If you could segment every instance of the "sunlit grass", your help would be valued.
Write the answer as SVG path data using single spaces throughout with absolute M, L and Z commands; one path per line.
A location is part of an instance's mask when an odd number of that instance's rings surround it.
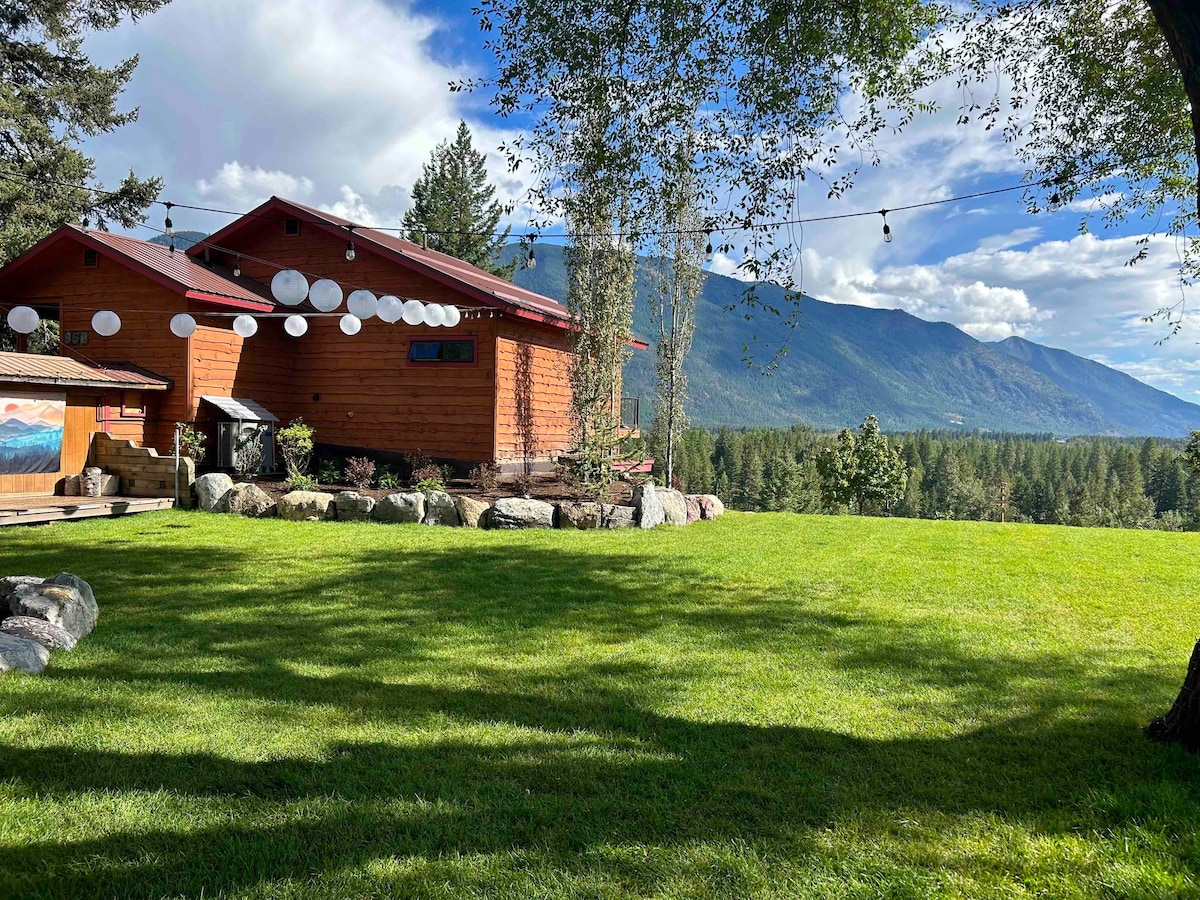
M 0 532 L 0 573 L 74 572 L 91 581 L 102 607 L 99 628 L 74 654 L 56 653 L 45 676 L 0 678 L 0 897 L 320 896 L 539 897 L 1199 897 L 1200 764 L 1186 753 L 1146 742 L 1138 728 L 1171 702 L 1200 624 L 1200 535 L 732 513 L 717 522 L 650 532 L 512 532 L 251 520 L 183 513 Z

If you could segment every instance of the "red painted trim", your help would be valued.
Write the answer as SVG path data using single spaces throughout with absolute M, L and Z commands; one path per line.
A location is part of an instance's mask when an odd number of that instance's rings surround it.
M 130 408 L 126 404 L 126 394 L 134 392 L 127 389 L 122 390 L 121 405 L 121 417 L 125 418 L 143 420 L 146 418 L 146 406 L 144 400 L 139 410 L 130 412 Z
M 412 336 L 408 338 L 403 359 L 404 367 L 421 368 L 478 368 L 480 365 L 478 349 L 478 335 L 472 334 L 465 334 L 449 337 L 428 337 Z M 472 356 L 473 362 L 416 361 L 410 360 L 411 347 L 414 342 L 426 343 L 433 342 L 465 342 L 470 341 L 473 346 Z
M 264 302 L 256 302 L 229 298 L 201 291 L 188 289 L 183 295 L 188 299 L 241 309 L 263 312 L 269 312 L 275 309 L 275 305 Z

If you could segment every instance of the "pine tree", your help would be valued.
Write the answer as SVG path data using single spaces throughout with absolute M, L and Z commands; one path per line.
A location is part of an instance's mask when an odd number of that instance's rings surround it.
M 510 229 L 497 234 L 497 228 L 505 209 L 496 198 L 496 187 L 488 182 L 484 154 L 474 148 L 470 128 L 461 120 L 454 141 L 442 141 L 435 148 L 412 189 L 412 206 L 402 219 L 410 240 L 466 262 L 510 280 L 515 272 L 517 257 L 504 265 L 497 264 L 497 259 L 507 240 Z
M 120 111 L 115 104 L 139 61 L 134 56 L 108 69 L 94 64 L 84 54 L 84 38 L 91 32 L 113 29 L 125 18 L 135 19 L 161 8 L 168 0 L 109 0 L 103 3 L 67 0 L 49 3 L 32 0 L 7 0 L 0 15 L 0 135 L 0 167 L 13 178 L 0 180 L 0 263 L 10 260 L 64 222 L 88 219 L 102 228 L 109 220 L 129 228 L 145 220 L 142 211 L 157 195 L 162 183 L 157 179 L 140 180 L 131 173 L 111 192 L 100 193 L 69 186 L 87 184 L 95 188 L 94 162 L 77 148 L 80 140 L 109 133 L 137 118 L 137 110 Z

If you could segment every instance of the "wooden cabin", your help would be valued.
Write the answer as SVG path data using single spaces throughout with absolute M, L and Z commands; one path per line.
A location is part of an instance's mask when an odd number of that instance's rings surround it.
M 66 417 L 61 474 L 81 465 L 79 450 L 97 430 L 169 453 L 176 422 L 194 422 L 210 433 L 209 451 L 216 449 L 224 398 L 285 423 L 299 417 L 315 428 L 320 451 L 327 456 L 416 454 L 466 464 L 495 461 L 503 471 L 544 470 L 570 446 L 567 312 L 562 305 L 449 256 L 290 201 L 275 197 L 185 252 L 111 233 L 64 226 L 0 270 L 0 314 L 24 304 L 61 323 L 61 361 L 86 367 L 92 375 L 72 374 L 78 384 L 63 384 L 69 408 L 82 410 Z M 458 307 L 463 318 L 455 328 L 414 326 L 369 318 L 355 336 L 341 333 L 338 315 L 310 317 L 308 333 L 294 339 L 284 331 L 284 313 L 315 313 L 309 303 L 287 308 L 274 301 L 268 284 L 282 267 L 338 282 L 347 295 L 354 289 Z M 39 381 L 31 360 L 26 382 L 4 382 L 0 363 L 0 399 L 55 389 L 55 382 Z M 54 472 L 35 482 L 0 469 L 0 495 L 47 486 Z M 92 316 L 101 309 L 117 312 L 122 324 L 115 336 L 101 337 L 92 327 Z M 189 313 L 198 325 L 189 338 L 175 337 L 169 322 L 178 313 Z M 232 328 L 239 313 L 255 314 L 259 328 L 251 338 L 241 338 Z M 101 380 L 134 372 L 154 383 L 100 387 Z

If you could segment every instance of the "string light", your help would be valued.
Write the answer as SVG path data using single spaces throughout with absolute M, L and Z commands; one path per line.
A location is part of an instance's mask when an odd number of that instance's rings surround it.
M 1048 204 L 1050 212 L 1057 212 L 1062 208 L 1063 204 L 1060 193 L 1056 191 L 1050 195 Z
M 240 253 L 235 262 L 233 269 L 233 277 L 240 277 L 242 273 L 240 265 Z
M 883 238 L 886 243 L 891 243 L 893 240 L 893 236 L 892 231 L 888 223 L 886 218 L 888 210 L 884 209 L 879 212 L 883 218 L 883 226 L 882 230 L 883 234 Z
M 169 238 L 169 243 L 168 252 L 173 255 L 176 249 L 174 239 L 175 235 L 173 223 L 170 214 L 174 204 L 168 201 L 165 203 L 166 211 L 166 215 L 164 223 L 166 233 Z
M 711 263 L 714 259 L 714 250 L 712 242 L 712 234 L 711 230 L 708 234 L 708 239 L 705 251 L 705 263 Z
M 356 257 L 356 253 L 355 246 L 353 242 L 353 234 L 355 226 L 347 226 L 347 230 L 350 236 L 345 253 L 345 260 L 352 263 Z
M 534 250 L 533 243 L 534 238 L 531 237 L 530 242 L 530 248 L 526 262 L 525 267 L 530 270 L 535 269 L 537 263 Z

